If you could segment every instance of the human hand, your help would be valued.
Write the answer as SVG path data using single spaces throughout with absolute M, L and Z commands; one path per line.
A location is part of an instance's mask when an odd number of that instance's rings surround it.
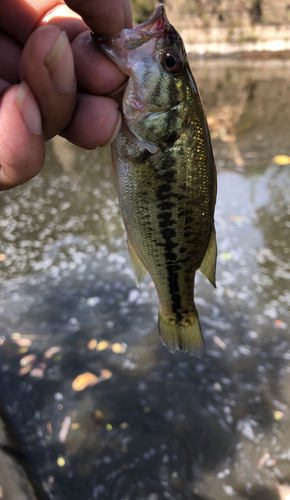
M 126 79 L 116 66 L 101 53 L 91 39 L 89 28 L 98 34 L 107 35 L 116 33 L 125 27 L 132 26 L 130 0 L 67 0 L 65 5 L 64 1 L 44 0 L 1 0 L 0 13 L 0 190 L 11 188 L 27 181 L 38 174 L 43 164 L 45 152 L 45 141 L 59 134 L 78 146 L 89 149 L 111 142 L 118 131 L 120 124 L 120 114 L 115 100 L 104 96 L 115 91 Z

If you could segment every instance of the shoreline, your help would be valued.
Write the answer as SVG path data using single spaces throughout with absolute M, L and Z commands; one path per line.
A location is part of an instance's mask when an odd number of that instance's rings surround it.
M 231 30 L 228 28 L 209 28 L 203 29 L 199 28 L 187 29 L 181 29 L 180 34 L 185 45 L 186 50 L 188 54 L 203 58 L 212 57 L 231 57 L 236 56 L 246 58 L 271 58 L 290 59 L 290 29 L 286 26 L 281 27 L 273 26 L 261 26 L 253 28 L 254 27 L 245 27 L 235 28 Z

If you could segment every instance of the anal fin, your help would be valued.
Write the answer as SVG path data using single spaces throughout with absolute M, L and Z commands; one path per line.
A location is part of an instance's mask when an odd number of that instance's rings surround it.
M 148 273 L 148 272 L 143 263 L 141 262 L 140 258 L 132 244 L 129 238 L 127 240 L 129 253 L 131 261 L 131 264 L 135 279 L 137 287 L 139 287 L 142 282 Z
M 216 268 L 217 248 L 216 239 L 215 228 L 213 227 L 209 243 L 205 254 L 203 260 L 199 269 L 214 287 L 216 288 L 216 279 L 215 281 Z

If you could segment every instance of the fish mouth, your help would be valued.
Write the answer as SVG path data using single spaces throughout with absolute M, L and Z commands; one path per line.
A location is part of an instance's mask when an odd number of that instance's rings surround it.
M 133 30 L 138 31 L 146 32 L 152 36 L 154 34 L 159 35 L 163 33 L 170 24 L 166 16 L 165 6 L 159 5 L 156 9 L 153 15 L 149 20 L 144 23 L 137 25 Z
M 166 16 L 164 5 L 159 5 L 156 9 L 150 20 L 138 25 L 132 29 L 123 29 L 119 34 L 107 36 L 102 36 L 92 33 L 92 37 L 97 44 L 100 50 L 108 56 L 111 60 L 115 62 L 120 69 L 126 74 L 130 76 L 130 64 L 134 56 L 134 50 L 138 49 L 138 56 L 139 58 L 153 52 L 157 42 L 165 32 L 171 33 L 172 28 Z
M 163 5 L 159 5 L 156 9 L 153 15 L 149 20 L 144 23 L 137 25 L 131 30 L 123 30 L 123 32 L 126 32 L 126 38 L 124 38 L 124 42 L 123 46 L 125 50 L 130 50 L 135 49 L 145 44 L 154 38 L 158 39 L 162 36 L 165 31 L 170 31 L 171 26 L 166 16 L 165 8 Z

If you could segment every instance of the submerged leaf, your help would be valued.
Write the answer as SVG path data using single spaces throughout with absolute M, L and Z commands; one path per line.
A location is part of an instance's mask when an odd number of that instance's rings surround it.
M 81 391 L 90 386 L 95 385 L 98 381 L 98 377 L 92 373 L 90 372 L 86 372 L 76 377 L 72 384 L 72 387 L 74 391 Z

